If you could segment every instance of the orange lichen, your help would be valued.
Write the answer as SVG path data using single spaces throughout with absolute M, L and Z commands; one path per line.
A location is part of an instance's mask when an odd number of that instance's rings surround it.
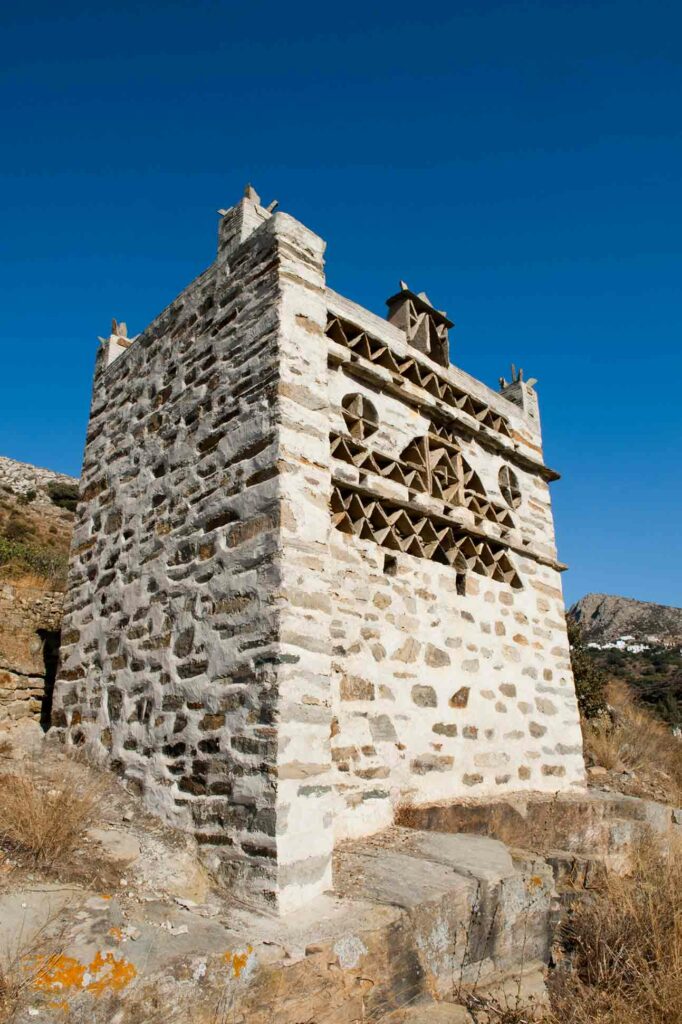
M 50 992 L 72 989 L 82 989 L 87 967 L 77 959 L 64 955 L 60 955 L 54 959 L 37 974 L 35 981 L 35 986 L 38 990 Z
M 38 990 L 46 992 L 59 992 L 73 990 L 83 990 L 97 996 L 107 992 L 117 992 L 126 987 L 138 974 L 134 965 L 122 958 L 118 959 L 109 951 L 105 956 L 98 951 L 91 963 L 87 965 L 72 957 L 62 955 L 51 961 L 49 965 L 40 970 L 35 981 L 35 986 Z
M 123 933 L 121 929 L 117 927 L 113 927 L 109 930 L 108 935 L 114 939 L 117 943 L 121 943 L 123 938 Z
M 118 959 L 109 951 L 104 958 L 98 951 L 87 972 L 91 975 L 97 975 L 104 972 L 102 978 L 94 978 L 87 986 L 87 990 L 95 995 L 99 995 L 106 991 L 112 992 L 119 991 L 127 986 L 138 974 L 133 964 L 122 958 Z
M 50 1001 L 46 1004 L 50 1009 L 66 1014 L 70 1012 L 70 1006 L 66 1000 L 59 1000 L 55 1001 Z
M 224 959 L 228 966 L 231 967 L 233 976 L 238 979 L 246 968 L 253 950 L 253 946 L 248 946 L 245 952 L 234 952 L 229 951 L 224 954 Z

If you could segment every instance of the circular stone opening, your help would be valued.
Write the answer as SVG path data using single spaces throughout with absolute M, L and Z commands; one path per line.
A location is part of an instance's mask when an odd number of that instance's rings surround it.
M 521 503 L 522 497 L 518 479 L 515 473 L 507 466 L 504 466 L 499 470 L 498 480 L 500 491 L 507 504 L 513 509 L 517 509 Z
M 343 417 L 347 428 L 352 437 L 362 440 L 374 433 L 377 429 L 379 421 L 377 410 L 371 401 L 365 396 L 359 393 L 351 393 L 344 396 L 342 400 Z

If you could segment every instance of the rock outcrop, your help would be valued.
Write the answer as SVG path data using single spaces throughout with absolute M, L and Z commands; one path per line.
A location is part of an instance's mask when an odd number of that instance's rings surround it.
M 631 636 L 640 641 L 654 638 L 663 645 L 682 641 L 682 608 L 657 604 L 614 595 L 590 593 L 571 606 L 568 614 L 582 627 L 584 639 L 590 642 L 614 641 L 620 637 Z

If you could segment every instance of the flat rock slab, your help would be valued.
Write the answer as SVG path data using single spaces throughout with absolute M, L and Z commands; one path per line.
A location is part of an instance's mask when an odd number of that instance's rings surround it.
M 342 844 L 336 855 L 335 878 L 337 891 L 342 895 L 365 898 L 407 908 L 442 897 L 444 893 L 457 890 L 465 896 L 477 887 L 470 883 L 479 881 L 494 884 L 517 874 L 510 852 L 502 842 L 483 836 L 416 831 L 411 829 L 392 828 L 366 839 Z
M 127 830 L 94 828 L 87 831 L 88 837 L 101 846 L 107 859 L 118 866 L 126 866 L 134 862 L 140 857 L 141 847 L 139 840 Z
M 609 865 L 617 868 L 619 861 L 625 862 L 629 852 L 642 834 L 650 829 L 665 842 L 679 829 L 670 807 L 648 800 L 591 789 L 574 793 L 563 793 L 553 796 L 538 794 L 513 794 L 493 800 L 471 800 L 464 803 L 435 804 L 407 808 L 399 814 L 400 823 L 420 831 L 454 834 L 473 833 L 480 837 L 492 837 L 512 846 L 529 850 L 544 851 L 555 849 L 609 858 Z
M 493 883 L 513 876 L 516 872 L 509 849 L 500 841 L 488 837 L 465 834 L 430 833 L 418 831 L 400 830 L 404 848 L 412 854 L 449 867 L 458 874 Z
M 59 922 L 68 911 L 80 907 L 82 899 L 82 891 L 77 887 L 69 887 L 57 884 L 35 883 L 30 889 L 16 891 L 0 896 L 0 953 L 7 953 L 11 956 L 24 947 L 30 947 L 35 943 L 38 936 L 51 930 L 55 931 Z
M 343 894 L 352 897 L 361 897 L 375 902 L 408 909 L 442 900 L 446 896 L 452 899 L 457 893 L 465 900 L 475 892 L 476 885 L 474 880 L 458 874 L 449 866 L 423 858 L 401 853 L 360 851 L 356 853 L 347 852 L 338 862 L 337 881 Z

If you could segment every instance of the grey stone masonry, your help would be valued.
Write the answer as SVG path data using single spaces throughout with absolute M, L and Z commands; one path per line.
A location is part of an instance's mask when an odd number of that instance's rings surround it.
M 384 321 L 326 288 L 322 240 L 283 212 L 271 212 L 248 187 L 242 201 L 221 216 L 217 259 L 146 330 L 133 339 L 116 323 L 98 356 L 65 613 L 62 655 L 52 722 L 68 743 L 87 745 L 140 791 L 149 806 L 195 836 L 241 897 L 286 913 L 330 887 L 332 847 L 343 838 L 368 834 L 391 822 L 396 806 L 524 789 L 554 791 L 583 785 L 581 743 L 547 484 L 557 476 L 544 465 L 537 402 L 532 385 L 513 381 L 510 394 L 497 394 L 448 363 L 448 318 L 402 282 Z

